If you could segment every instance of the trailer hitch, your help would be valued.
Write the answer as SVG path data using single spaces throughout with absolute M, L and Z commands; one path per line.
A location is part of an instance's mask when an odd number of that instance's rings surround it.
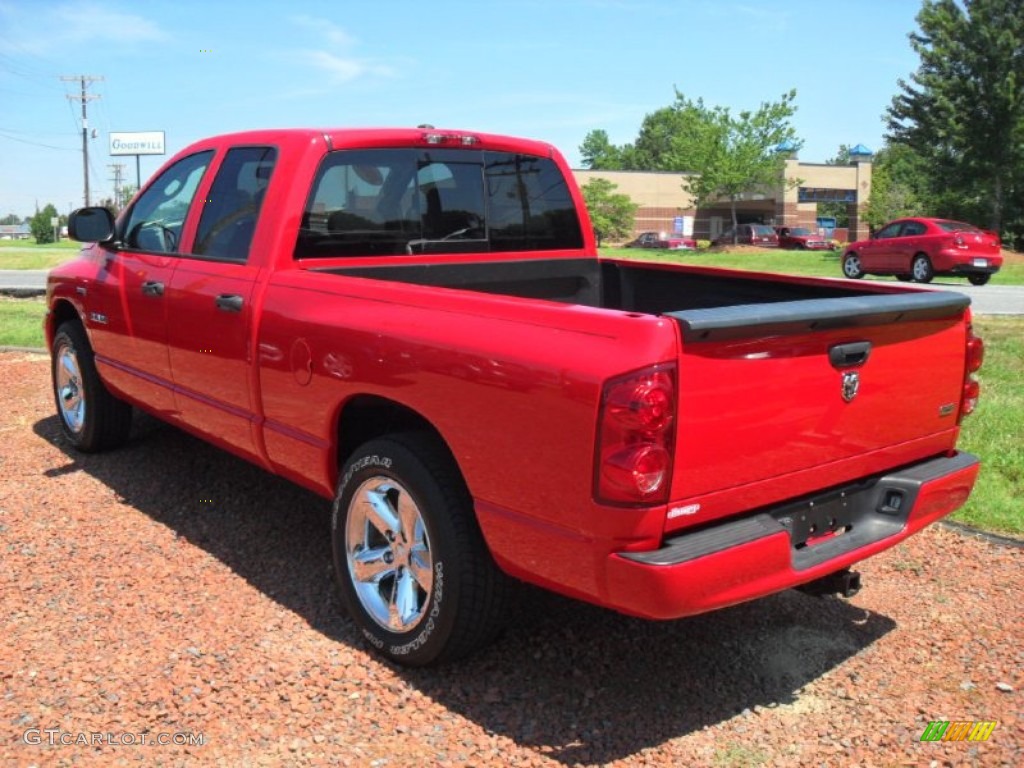
M 814 596 L 822 597 L 827 595 L 838 594 L 846 598 L 850 598 L 859 592 L 861 585 L 859 572 L 846 569 L 796 587 L 798 590 Z

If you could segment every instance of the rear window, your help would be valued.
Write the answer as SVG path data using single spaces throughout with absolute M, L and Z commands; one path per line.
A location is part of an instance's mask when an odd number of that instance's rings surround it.
M 403 148 L 395 149 L 342 150 L 328 154 L 319 169 L 304 212 L 295 252 L 295 258 L 519 251 L 582 248 L 583 240 L 571 194 L 557 165 L 547 158 L 511 153 Z
M 947 232 L 961 231 L 980 232 L 982 231 L 973 225 L 967 223 L 947 220 L 943 220 L 941 221 L 935 221 L 934 224 L 944 231 Z
M 776 233 L 772 227 L 765 225 L 752 225 L 751 228 L 754 234 L 760 236 L 770 235 L 774 235 Z

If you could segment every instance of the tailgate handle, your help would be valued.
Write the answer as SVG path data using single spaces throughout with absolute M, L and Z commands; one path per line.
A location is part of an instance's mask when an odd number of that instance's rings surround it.
M 829 359 L 834 368 L 856 367 L 865 363 L 869 357 L 872 344 L 868 341 L 863 341 L 834 345 L 829 350 Z

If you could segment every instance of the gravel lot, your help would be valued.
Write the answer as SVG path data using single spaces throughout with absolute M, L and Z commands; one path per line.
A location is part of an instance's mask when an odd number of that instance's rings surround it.
M 142 419 L 128 448 L 102 456 L 75 456 L 62 444 L 48 391 L 48 360 L 38 355 L 4 353 L 0 355 L 0 590 L 4 625 L 0 652 L 0 763 L 6 766 L 149 764 L 424 766 L 437 765 L 895 766 L 1024 765 L 1023 551 L 936 527 L 860 567 L 866 588 L 850 602 L 790 592 L 702 617 L 670 623 L 647 623 L 524 588 L 510 629 L 497 645 L 457 666 L 431 671 L 403 671 L 373 659 L 339 608 L 330 571 L 328 503 L 167 427 Z M 1000 723 L 985 743 L 920 743 L 929 720 L 996 720 Z

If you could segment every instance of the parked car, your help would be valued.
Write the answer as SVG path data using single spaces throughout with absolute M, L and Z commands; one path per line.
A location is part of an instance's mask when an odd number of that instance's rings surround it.
M 728 228 L 712 241 L 712 245 L 728 245 L 733 243 L 771 247 L 777 247 L 779 243 L 778 235 L 771 226 L 760 224 L 739 224 L 737 230 L 737 235 L 734 240 L 733 227 Z
M 819 235 L 804 227 L 788 227 L 783 226 L 774 228 L 778 238 L 779 248 L 805 250 L 832 250 L 834 246 L 831 240 Z
M 680 236 L 669 236 L 663 233 L 655 232 L 642 232 L 637 238 L 630 242 L 626 243 L 625 247 L 654 248 L 672 249 L 676 250 L 681 249 L 696 249 L 697 245 L 696 240 Z
M 998 235 L 967 223 L 935 218 L 906 218 L 887 223 L 869 239 L 850 243 L 843 256 L 842 269 L 846 277 L 856 279 L 866 274 L 883 275 L 896 275 L 899 279 L 927 283 L 937 275 L 964 276 L 974 285 L 984 285 L 1002 267 L 1001 243 Z

